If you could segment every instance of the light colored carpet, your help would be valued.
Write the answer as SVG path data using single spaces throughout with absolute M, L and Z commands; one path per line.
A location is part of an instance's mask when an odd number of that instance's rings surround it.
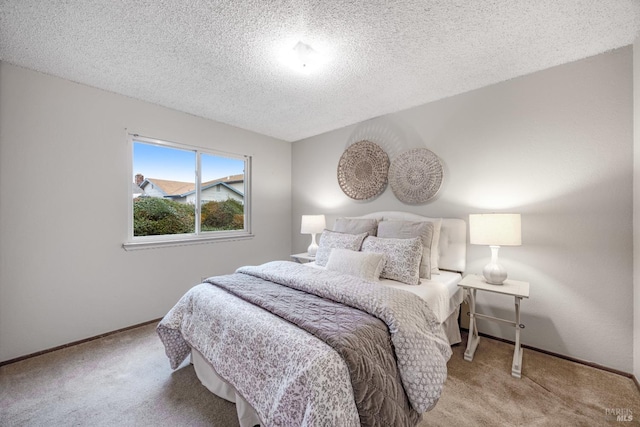
M 186 362 L 179 370 L 171 371 L 162 346 L 155 332 L 155 325 L 148 325 L 86 343 L 0 367 L 0 426 L 237 426 L 234 404 L 218 398 L 209 392 L 199 383 L 191 366 Z M 640 425 L 640 395 L 632 379 L 525 349 L 522 379 L 510 376 L 513 345 L 482 337 L 473 362 L 463 361 L 464 345 L 454 346 L 454 354 L 448 364 L 449 374 L 442 397 L 434 410 L 426 414 L 420 427 L 435 426 L 576 426 Z M 615 410 L 632 415 L 633 421 L 616 421 Z

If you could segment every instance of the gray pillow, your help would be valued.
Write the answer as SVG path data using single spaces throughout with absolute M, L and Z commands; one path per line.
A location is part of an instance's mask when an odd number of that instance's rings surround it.
M 387 220 L 381 221 L 378 225 L 378 237 L 387 238 L 394 238 L 405 239 L 419 237 L 423 245 L 423 251 L 420 266 L 420 277 L 430 279 L 432 271 L 432 251 L 437 251 L 437 248 L 433 248 L 434 240 L 434 223 L 426 221 L 409 221 Z
M 333 230 L 335 231 L 352 234 L 360 234 L 366 232 L 370 236 L 376 236 L 377 233 L 378 221 L 377 219 L 351 218 L 338 218 L 335 222 Z
M 347 249 L 355 251 L 359 251 L 363 241 L 367 237 L 367 233 L 355 234 L 342 233 L 328 230 L 324 230 L 320 238 L 319 246 L 316 255 L 315 263 L 320 266 L 326 266 L 332 249 L 336 248 Z

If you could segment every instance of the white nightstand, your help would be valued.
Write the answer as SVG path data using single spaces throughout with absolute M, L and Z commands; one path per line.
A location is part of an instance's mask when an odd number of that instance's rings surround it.
M 488 283 L 480 276 L 469 274 L 462 279 L 458 285 L 468 291 L 469 299 L 470 317 L 468 341 L 466 350 L 464 354 L 464 359 L 471 362 L 480 339 L 478 332 L 476 319 L 480 318 L 489 320 L 505 322 L 515 327 L 515 346 L 512 367 L 512 375 L 517 378 L 521 378 L 522 362 L 522 350 L 520 342 L 520 330 L 525 327 L 520 322 L 520 303 L 523 298 L 529 298 L 529 283 L 512 280 L 507 280 L 501 285 L 493 285 Z M 476 312 L 476 293 L 478 290 L 513 296 L 515 300 L 515 321 L 498 318 L 482 314 Z
M 293 260 L 299 263 L 306 263 L 315 261 L 315 256 L 311 256 L 306 252 L 302 253 L 294 254 L 290 255 L 290 256 Z

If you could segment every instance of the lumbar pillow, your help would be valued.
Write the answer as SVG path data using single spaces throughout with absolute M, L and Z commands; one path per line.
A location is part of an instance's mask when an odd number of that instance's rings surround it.
M 434 224 L 427 221 L 412 221 L 387 220 L 379 222 L 378 230 L 378 237 L 387 238 L 394 238 L 405 239 L 419 237 L 423 245 L 423 252 L 420 267 L 420 277 L 430 279 L 432 270 L 431 263 L 432 258 L 431 255 L 433 249 Z
M 409 239 L 383 238 L 377 237 L 367 237 L 362 246 L 362 252 L 372 252 L 385 254 L 386 258 L 386 262 L 380 277 L 394 280 L 413 285 L 418 285 L 420 281 L 419 269 L 423 251 L 421 238 L 417 237 Z
M 342 233 L 328 230 L 325 229 L 320 237 L 320 241 L 315 260 L 316 264 L 320 266 L 325 266 L 329 258 L 331 250 L 336 248 L 353 250 L 354 251 L 359 251 L 363 241 L 367 237 L 367 233 L 353 234 Z
M 331 250 L 330 256 L 326 265 L 326 269 L 343 273 L 355 276 L 367 281 L 378 281 L 385 264 L 385 255 L 380 253 L 368 253 L 349 250 L 345 249 L 336 248 Z

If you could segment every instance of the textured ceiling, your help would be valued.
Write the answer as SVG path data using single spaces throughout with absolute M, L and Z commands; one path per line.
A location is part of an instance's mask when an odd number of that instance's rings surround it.
M 215 0 L 58 0 L 0 0 L 0 60 L 293 142 L 294 141 L 386 114 L 631 44 L 640 30 L 640 0 L 413 0 L 397 1 L 321 0 L 315 1 Z M 282 52 L 290 51 L 301 40 L 325 57 L 325 63 L 315 71 L 304 75 L 280 63 Z

